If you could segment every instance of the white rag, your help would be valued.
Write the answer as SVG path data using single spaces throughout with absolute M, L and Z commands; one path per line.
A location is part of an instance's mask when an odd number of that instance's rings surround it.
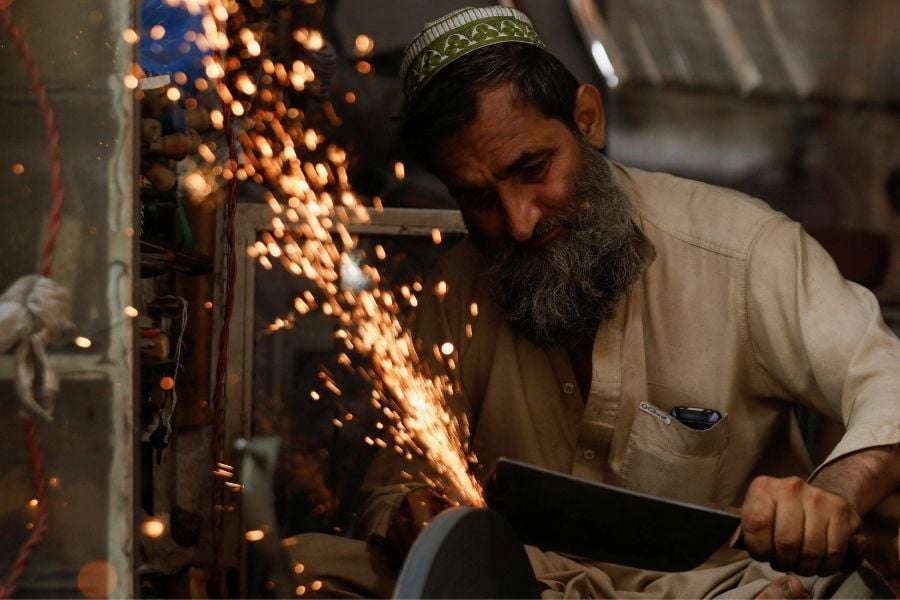
M 15 347 L 15 387 L 25 410 L 51 421 L 56 395 L 59 389 L 59 381 L 49 363 L 46 353 L 46 346 L 56 338 L 62 328 L 69 324 L 63 313 L 63 304 L 67 296 L 66 289 L 45 276 L 30 275 L 18 278 L 0 297 L 0 354 Z

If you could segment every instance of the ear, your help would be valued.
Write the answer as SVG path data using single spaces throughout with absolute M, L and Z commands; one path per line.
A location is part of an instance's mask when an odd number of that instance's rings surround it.
M 600 92 L 594 85 L 584 84 L 577 89 L 573 114 L 576 126 L 585 138 L 594 146 L 599 149 L 605 145 L 605 114 Z

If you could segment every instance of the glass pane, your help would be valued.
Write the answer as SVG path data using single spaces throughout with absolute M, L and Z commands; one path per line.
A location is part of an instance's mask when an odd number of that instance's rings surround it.
M 133 20 L 130 3 L 106 0 L 64 1 L 13 2 L 9 11 L 40 72 L 58 123 L 64 202 L 51 277 L 69 290 L 62 310 L 72 323 L 49 348 L 50 361 L 61 381 L 52 423 L 37 419 L 37 436 L 49 501 L 49 530 L 29 559 L 15 595 L 22 597 L 76 597 L 93 594 L 132 595 L 133 378 L 131 319 L 124 311 L 132 303 L 133 247 L 133 99 L 122 81 L 132 62 L 132 48 L 122 40 L 122 32 Z M 0 109 L 5 129 L 0 141 L 0 241 L 0 289 L 5 290 L 20 277 L 38 272 L 51 204 L 51 176 L 48 138 L 29 75 L 8 30 L 0 30 Z M 22 545 L 39 523 L 25 447 L 24 420 L 18 416 L 19 399 L 13 385 L 14 358 L 10 352 L 0 356 L 0 393 L 8 415 L 0 424 L 3 502 L 0 508 L 0 572 L 6 577 Z
M 268 271 L 257 265 L 255 288 L 253 386 L 253 428 L 255 436 L 279 436 L 283 442 L 276 486 L 277 511 L 284 536 L 313 531 L 344 533 L 362 502 L 359 486 L 376 448 L 365 443 L 365 437 L 375 435 L 379 412 L 370 405 L 370 387 L 357 373 L 337 364 L 337 354 L 347 351 L 336 335 L 338 320 L 316 312 L 300 316 L 293 308 L 295 298 L 312 287 L 304 278 L 296 277 L 278 266 Z M 458 240 L 459 236 L 445 235 L 441 245 L 435 245 L 432 238 L 394 235 L 361 235 L 357 251 L 374 258 L 376 244 L 384 249 L 387 260 L 379 265 L 383 289 L 395 289 L 423 279 L 437 259 Z M 331 375 L 341 393 L 338 397 L 322 384 L 319 374 L 324 368 Z M 351 354 L 353 364 L 365 364 L 366 357 Z M 348 285 L 346 270 L 343 285 Z

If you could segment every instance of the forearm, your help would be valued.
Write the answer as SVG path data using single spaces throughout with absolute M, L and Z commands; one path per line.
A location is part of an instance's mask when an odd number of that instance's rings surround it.
M 841 495 L 849 502 L 859 515 L 865 515 L 891 493 L 900 487 L 900 445 L 896 444 L 869 448 L 844 456 L 822 469 L 811 482 L 813 485 Z

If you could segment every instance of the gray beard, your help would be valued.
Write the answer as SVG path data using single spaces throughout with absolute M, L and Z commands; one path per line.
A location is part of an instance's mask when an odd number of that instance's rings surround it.
M 583 166 L 570 183 L 570 200 L 567 207 L 536 225 L 533 237 L 538 238 L 559 225 L 568 228 L 568 233 L 541 247 L 527 248 L 512 242 L 500 246 L 485 239 L 470 228 L 472 240 L 484 256 L 487 266 L 484 276 L 492 296 L 506 312 L 509 323 L 514 330 L 542 346 L 556 346 L 592 338 L 601 324 L 611 319 L 617 305 L 641 271 L 641 259 L 638 249 L 638 234 L 632 219 L 631 203 L 625 192 L 614 180 L 607 160 L 600 152 L 582 141 Z

